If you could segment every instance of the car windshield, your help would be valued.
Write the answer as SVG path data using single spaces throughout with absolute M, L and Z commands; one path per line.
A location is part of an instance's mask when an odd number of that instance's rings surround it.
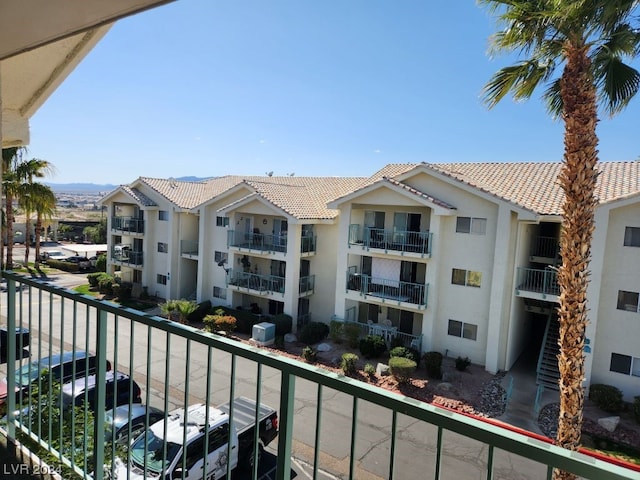
M 146 466 L 149 471 L 157 473 L 162 473 L 164 465 L 170 465 L 180 450 L 180 445 L 175 443 L 169 442 L 165 443 L 162 439 L 154 434 L 151 429 L 148 429 L 133 442 L 130 448 L 131 459 L 135 466 L 143 469 L 146 460 Z M 166 460 L 163 464 L 164 449 L 166 444 Z
M 40 365 L 40 362 L 37 361 L 23 366 L 16 374 L 16 383 L 19 385 L 26 386 L 37 379 L 41 373 L 41 371 L 47 368 L 47 364 Z

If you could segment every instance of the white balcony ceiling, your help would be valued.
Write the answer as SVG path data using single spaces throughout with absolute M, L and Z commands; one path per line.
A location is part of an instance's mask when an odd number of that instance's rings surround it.
M 115 20 L 174 0 L 4 0 L 0 5 L 0 85 L 1 125 L 0 135 L 3 147 L 29 144 L 29 119 L 106 33 Z

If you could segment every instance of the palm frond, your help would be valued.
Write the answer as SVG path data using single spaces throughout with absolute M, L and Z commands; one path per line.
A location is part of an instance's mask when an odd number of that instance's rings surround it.
M 536 61 L 530 60 L 516 65 L 505 67 L 498 71 L 483 88 L 482 95 L 483 100 L 489 108 L 493 107 L 508 94 L 512 93 L 515 100 L 529 99 L 533 92 L 541 80 L 545 79 L 549 75 L 548 66 L 539 65 Z

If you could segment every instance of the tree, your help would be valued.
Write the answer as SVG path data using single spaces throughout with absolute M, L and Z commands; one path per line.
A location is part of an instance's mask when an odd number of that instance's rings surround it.
M 56 197 L 50 187 L 34 181 L 35 178 L 42 178 L 55 171 L 53 165 L 47 161 L 35 158 L 29 160 L 20 162 L 15 165 L 16 176 L 19 183 L 17 190 L 18 197 L 25 214 L 27 229 L 27 233 L 25 241 L 25 266 L 28 262 L 29 254 L 31 214 L 35 212 L 40 225 L 34 229 L 34 236 L 36 244 L 36 263 L 38 263 L 39 254 L 40 236 L 42 229 L 42 216 L 50 218 L 55 210 L 56 202 Z
M 560 248 L 562 263 L 558 270 L 560 337 L 559 369 L 560 411 L 556 444 L 575 451 L 580 445 L 584 398 L 584 358 L 583 351 L 587 321 L 587 291 L 596 199 L 594 194 L 597 180 L 598 140 L 596 133 L 599 106 L 612 116 L 622 110 L 637 92 L 640 85 L 640 73 L 624 62 L 639 54 L 640 34 L 638 30 L 638 0 L 481 0 L 498 19 L 500 28 L 491 41 L 494 52 L 518 53 L 525 58 L 514 65 L 503 68 L 492 77 L 484 88 L 484 100 L 489 107 L 493 107 L 510 92 L 516 100 L 528 99 L 540 84 L 547 85 L 543 97 L 550 113 L 564 122 L 564 155 L 559 181 L 564 194 Z M 577 478 L 572 474 L 556 470 L 553 478 Z
M 13 203 L 17 194 L 17 190 L 20 184 L 15 167 L 18 163 L 22 161 L 22 155 L 27 151 L 22 147 L 11 147 L 2 150 L 2 186 L 5 203 L 4 207 L 5 219 L 4 227 L 2 238 L 6 243 L 7 247 L 6 254 L 6 267 L 11 268 L 13 264 L 13 226 L 15 214 L 14 215 Z
M 107 230 L 106 225 L 106 219 L 102 218 L 97 225 L 93 226 L 88 226 L 83 229 L 83 235 L 92 242 L 98 244 L 102 244 L 107 242 L 106 233 Z

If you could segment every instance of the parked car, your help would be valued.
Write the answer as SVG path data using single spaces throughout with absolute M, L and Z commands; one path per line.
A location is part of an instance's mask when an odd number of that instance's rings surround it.
M 137 383 L 127 375 L 121 372 L 108 371 L 105 378 L 106 385 L 105 394 L 105 411 L 118 406 L 128 404 L 131 398 L 131 403 L 141 403 L 141 389 Z M 96 403 L 96 375 L 88 375 L 88 376 L 77 378 L 69 382 L 62 385 L 62 402 L 63 408 L 73 405 L 80 406 L 86 401 L 90 410 L 95 411 L 97 406 Z
M 124 445 L 128 444 L 147 428 L 160 420 L 165 419 L 165 411 L 148 405 L 144 405 L 135 403 L 131 405 L 127 404 L 119 406 L 106 412 L 105 417 L 106 424 L 105 429 L 105 441 L 109 442 L 114 438 L 116 443 Z
M 77 264 L 80 270 L 85 270 L 91 268 L 91 263 L 90 261 L 87 257 L 83 256 L 72 256 L 65 258 L 63 261 Z
M 39 377 L 46 371 L 50 372 L 53 379 L 65 383 L 75 378 L 82 377 L 86 375 L 95 373 L 97 367 L 95 355 L 82 351 L 65 351 L 65 352 L 36 360 L 21 367 L 15 374 L 16 394 L 19 398 L 21 391 L 23 395 L 28 395 L 31 385 L 37 382 Z M 7 398 L 7 378 L 5 377 L 0 383 L 0 404 L 5 403 Z M 111 370 L 111 363 L 107 360 L 107 371 Z
M 41 252 L 40 256 L 40 260 L 44 262 L 45 262 L 50 259 L 55 260 L 63 260 L 69 257 L 68 256 L 68 255 L 63 252 L 59 250 L 50 250 L 42 252 Z

